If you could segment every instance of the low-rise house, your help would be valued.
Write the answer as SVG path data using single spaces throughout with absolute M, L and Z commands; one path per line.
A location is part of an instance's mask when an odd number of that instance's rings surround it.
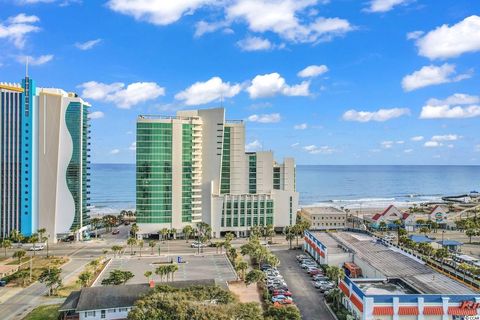
M 445 224 L 447 223 L 449 208 L 446 206 L 441 205 L 437 205 L 432 208 L 432 209 L 428 215 L 429 220 L 435 222 L 440 225 Z
M 334 207 L 304 207 L 299 214 L 311 224 L 311 230 L 319 230 L 340 229 L 344 229 L 346 226 L 346 213 L 343 211 Z
M 407 230 L 413 230 L 414 222 L 413 215 L 402 211 L 393 205 L 388 206 L 383 212 L 376 214 L 370 218 L 365 218 L 370 224 L 371 228 L 379 229 L 381 225 L 383 221 L 388 229 L 393 229 L 397 228 L 396 221 L 401 221 Z

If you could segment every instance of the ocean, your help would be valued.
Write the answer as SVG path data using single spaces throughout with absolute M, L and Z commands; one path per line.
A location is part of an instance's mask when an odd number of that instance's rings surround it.
M 311 165 L 305 166 L 297 165 L 297 189 L 300 194 L 300 205 L 337 206 L 343 206 L 349 208 L 370 207 L 374 208 L 383 207 L 391 204 L 402 205 L 433 201 L 440 201 L 442 196 L 464 194 L 480 189 L 480 166 L 337 166 Z M 135 206 L 135 164 L 92 164 L 91 173 L 91 213 L 118 213 L 121 209 L 134 210 Z

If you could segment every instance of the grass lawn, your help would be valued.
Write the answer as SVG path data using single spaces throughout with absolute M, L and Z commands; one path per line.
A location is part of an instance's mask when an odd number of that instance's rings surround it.
M 23 320 L 57 320 L 57 319 L 59 315 L 58 309 L 60 306 L 60 304 L 55 304 L 53 305 L 48 305 L 40 306 L 31 311 Z

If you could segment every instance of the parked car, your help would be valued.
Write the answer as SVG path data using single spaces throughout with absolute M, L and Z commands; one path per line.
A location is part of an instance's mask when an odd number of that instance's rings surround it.
M 293 299 L 291 297 L 287 297 L 286 299 L 279 301 L 277 301 L 281 304 L 286 305 L 293 304 Z
M 191 248 L 201 248 L 206 247 L 206 244 L 198 242 L 194 242 L 192 243 L 191 244 Z
M 120 230 L 119 229 L 115 229 L 112 231 L 112 235 L 116 235 L 120 233 Z
M 273 303 L 276 302 L 280 302 L 284 300 L 288 300 L 286 299 L 293 300 L 291 299 L 293 298 L 289 297 L 283 295 L 280 295 L 272 297 L 272 299 L 271 299 Z
M 40 251 L 44 249 L 44 246 L 42 245 L 34 245 L 31 247 L 27 249 L 30 251 Z
M 297 255 L 296 257 L 297 261 L 301 262 L 300 261 L 308 258 L 308 256 L 301 254 L 302 255 Z
M 124 223 L 125 227 L 126 226 L 130 225 L 130 222 L 126 221 Z
M 308 271 L 308 274 L 312 275 L 310 276 L 319 275 L 323 275 L 323 271 L 319 269 L 312 269 Z
M 314 282 L 315 281 L 329 281 L 329 278 L 323 275 L 319 274 L 315 275 L 313 277 Z
M 272 269 L 272 266 L 269 264 L 261 264 L 260 269 L 263 271 L 270 269 Z
M 6 286 L 7 282 L 4 280 L 0 280 L 0 287 L 2 287 Z
M 286 290 L 273 290 L 271 294 L 274 296 L 281 295 L 288 296 L 286 297 L 292 296 L 292 293 L 290 291 Z

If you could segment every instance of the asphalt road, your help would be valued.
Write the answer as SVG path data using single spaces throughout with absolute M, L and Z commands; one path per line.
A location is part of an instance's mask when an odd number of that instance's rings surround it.
M 292 293 L 294 302 L 300 310 L 303 320 L 334 320 L 334 318 L 328 310 L 324 303 L 323 295 L 313 286 L 311 278 L 300 266 L 297 262 L 295 256 L 302 253 L 301 250 L 275 250 L 274 252 L 280 260 L 281 263 L 278 269 L 281 274 L 284 278 L 287 284 L 289 289 Z

